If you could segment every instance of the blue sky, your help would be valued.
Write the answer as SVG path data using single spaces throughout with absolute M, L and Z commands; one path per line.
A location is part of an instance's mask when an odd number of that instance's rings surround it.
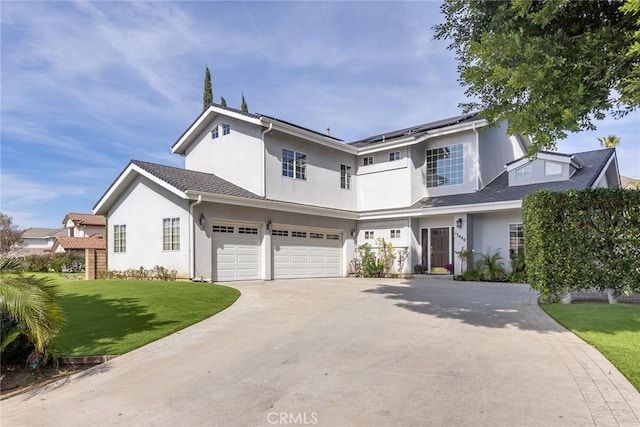
M 438 2 L 67 2 L 5 2 L 1 2 L 1 211 L 11 216 L 19 227 L 59 227 L 66 212 L 90 212 L 94 204 L 132 158 L 182 167 L 184 159 L 170 153 L 170 147 L 202 110 L 202 92 L 205 64 L 211 68 L 216 103 L 223 95 L 230 106 L 239 107 L 243 91 L 250 109 L 320 131 L 330 127 L 332 135 L 347 141 L 460 114 L 458 103 L 465 100 L 457 75 L 454 54 L 446 49 L 446 43 L 433 41 L 431 27 L 442 20 Z M 640 111 L 619 120 L 605 119 L 595 132 L 573 134 L 558 144 L 559 151 L 570 153 L 600 148 L 596 138 L 614 133 L 623 139 L 618 151 L 621 174 L 640 179 Z

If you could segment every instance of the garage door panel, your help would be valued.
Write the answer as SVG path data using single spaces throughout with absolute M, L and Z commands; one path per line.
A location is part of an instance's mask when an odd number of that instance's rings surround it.
M 296 278 L 319 277 L 341 277 L 342 249 L 341 240 L 324 239 L 325 234 L 308 231 L 284 230 L 278 234 L 272 234 L 274 269 L 274 278 Z M 299 237 L 300 233 L 307 237 Z M 283 231 L 287 231 L 286 236 Z
M 213 232 L 214 258 L 213 262 L 214 276 L 215 280 L 222 281 L 245 280 L 256 279 L 260 279 L 260 236 L 256 234 L 239 233 L 238 230 L 243 227 L 228 225 L 214 225 Z M 224 232 L 216 232 L 216 230 L 224 230 Z

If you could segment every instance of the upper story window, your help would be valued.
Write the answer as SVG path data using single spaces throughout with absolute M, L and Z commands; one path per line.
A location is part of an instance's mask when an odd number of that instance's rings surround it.
M 220 127 L 216 126 L 211 130 L 211 138 L 214 139 L 218 138 L 219 136 L 219 128 Z
M 464 144 L 456 144 L 449 146 L 426 150 L 426 186 L 429 188 L 463 184 L 464 178 Z
M 351 166 L 346 165 L 342 164 L 341 167 L 341 178 L 340 185 L 342 189 L 351 189 Z
M 363 164 L 364 166 L 371 165 L 374 163 L 373 157 L 372 156 L 368 156 L 363 158 Z
M 399 229 L 393 229 L 391 230 L 390 231 L 390 238 L 399 238 L 401 237 L 400 232 L 401 234 L 401 230 Z
M 365 239 L 373 239 L 375 238 L 374 231 L 365 231 L 364 233 Z
M 180 218 L 164 218 L 163 221 L 163 251 L 180 251 Z
M 223 131 L 223 135 L 228 135 L 230 132 L 230 125 L 228 124 L 223 123 L 222 126 Z
M 545 175 L 548 176 L 554 175 L 558 175 L 562 173 L 562 165 L 558 163 L 552 162 L 547 162 L 546 160 L 545 165 Z
M 294 150 L 282 149 L 282 176 L 298 179 L 306 180 L 306 173 L 307 155 L 303 153 L 292 151 Z
M 114 235 L 113 239 L 114 243 L 113 245 L 114 249 L 114 253 L 126 253 L 126 225 L 113 225 Z
M 400 151 L 396 151 L 389 154 L 389 161 L 391 161 L 400 160 L 401 156 L 400 155 Z
M 515 171 L 515 179 L 519 180 L 522 179 L 526 179 L 531 178 L 532 174 L 532 165 L 533 164 L 529 163 L 526 165 L 521 167 Z

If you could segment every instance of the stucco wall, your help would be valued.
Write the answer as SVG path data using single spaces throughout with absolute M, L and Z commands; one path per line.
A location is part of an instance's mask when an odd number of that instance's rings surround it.
M 396 253 L 405 249 L 410 250 L 413 245 L 413 232 L 410 219 L 396 219 L 398 220 L 380 221 L 367 221 L 359 222 L 357 228 L 357 236 L 356 245 L 361 245 L 365 243 L 370 244 L 374 251 L 377 251 L 378 245 L 378 239 L 383 238 L 386 243 L 391 243 L 396 251 Z M 412 257 L 408 254 L 400 270 L 397 257 L 393 270 L 398 270 L 403 274 L 410 274 L 412 270 Z M 400 238 L 391 238 L 391 230 L 400 230 Z M 374 239 L 366 239 L 364 233 L 368 231 L 374 231 Z
M 477 260 L 481 254 L 493 253 L 498 249 L 503 259 L 504 267 L 510 271 L 509 246 L 509 224 L 523 223 L 520 209 L 506 212 L 497 212 L 485 214 L 475 214 L 472 216 L 473 226 L 473 248 L 476 254 L 473 259 Z
M 506 132 L 509 124 L 505 121 L 501 121 L 497 127 L 484 128 L 479 134 L 479 147 L 480 187 L 484 186 L 504 171 L 506 164 L 514 160 L 522 157 L 526 154 L 521 146 L 518 142 L 517 136 L 509 137 Z
M 356 174 L 356 156 L 275 131 L 265 134 L 266 158 L 266 197 L 270 199 L 348 210 L 356 210 L 356 190 L 359 184 Z M 283 148 L 307 154 L 306 180 L 297 179 L 282 176 L 282 152 Z M 352 167 L 351 189 L 341 189 L 341 163 Z
M 261 194 L 262 188 L 262 178 L 261 174 L 262 154 L 261 127 L 228 117 L 223 117 L 218 115 L 187 149 L 185 160 L 185 168 L 214 174 L 257 194 Z M 211 130 L 215 126 L 219 126 L 219 138 L 211 139 Z M 221 123 L 229 124 L 231 128 L 230 134 L 223 135 Z
M 180 198 L 143 177 L 137 177 L 108 212 L 108 269 L 120 271 L 132 268 L 137 269 L 142 267 L 149 270 L 158 264 L 170 270 L 177 270 L 179 277 L 185 278 L 189 276 L 189 214 L 187 201 Z M 180 217 L 180 251 L 163 251 L 163 218 L 173 218 Z M 114 225 L 126 224 L 126 253 L 113 253 Z

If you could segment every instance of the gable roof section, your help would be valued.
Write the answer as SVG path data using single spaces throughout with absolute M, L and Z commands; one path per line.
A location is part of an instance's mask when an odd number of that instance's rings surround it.
M 106 245 L 105 241 L 104 236 L 100 235 L 93 235 L 89 237 L 57 237 L 52 250 L 55 251 L 59 246 L 66 250 L 81 249 L 106 249 Z
M 467 114 L 418 125 L 369 137 L 361 140 L 349 143 L 349 145 L 360 148 L 367 147 L 389 141 L 390 140 L 406 136 L 418 136 L 430 131 L 454 125 L 471 122 L 482 119 L 477 112 Z
M 28 228 L 23 231 L 22 236 L 24 238 L 47 238 L 54 237 L 60 233 L 67 230 L 64 228 L 55 228 L 57 229 L 49 228 Z
M 569 180 L 513 186 L 508 186 L 508 173 L 505 169 L 501 174 L 479 191 L 472 193 L 449 195 L 424 198 L 413 204 L 410 209 L 441 207 L 521 200 L 525 195 L 541 190 L 561 191 L 572 190 L 579 190 L 589 188 L 593 185 L 615 151 L 614 149 L 604 149 L 573 154 L 573 156 L 583 167 L 576 171 Z
M 147 162 L 132 159 L 130 162 L 93 207 L 93 212 L 106 214 L 109 208 L 119 197 L 138 174 L 144 176 L 164 188 L 182 198 L 187 199 L 186 191 L 214 194 L 249 199 L 262 199 L 258 195 L 242 188 L 213 174 Z
M 99 226 L 104 226 L 106 223 L 105 217 L 101 215 L 88 214 L 84 213 L 68 213 L 63 220 L 62 224 L 66 224 L 68 220 L 73 221 L 76 225 Z

